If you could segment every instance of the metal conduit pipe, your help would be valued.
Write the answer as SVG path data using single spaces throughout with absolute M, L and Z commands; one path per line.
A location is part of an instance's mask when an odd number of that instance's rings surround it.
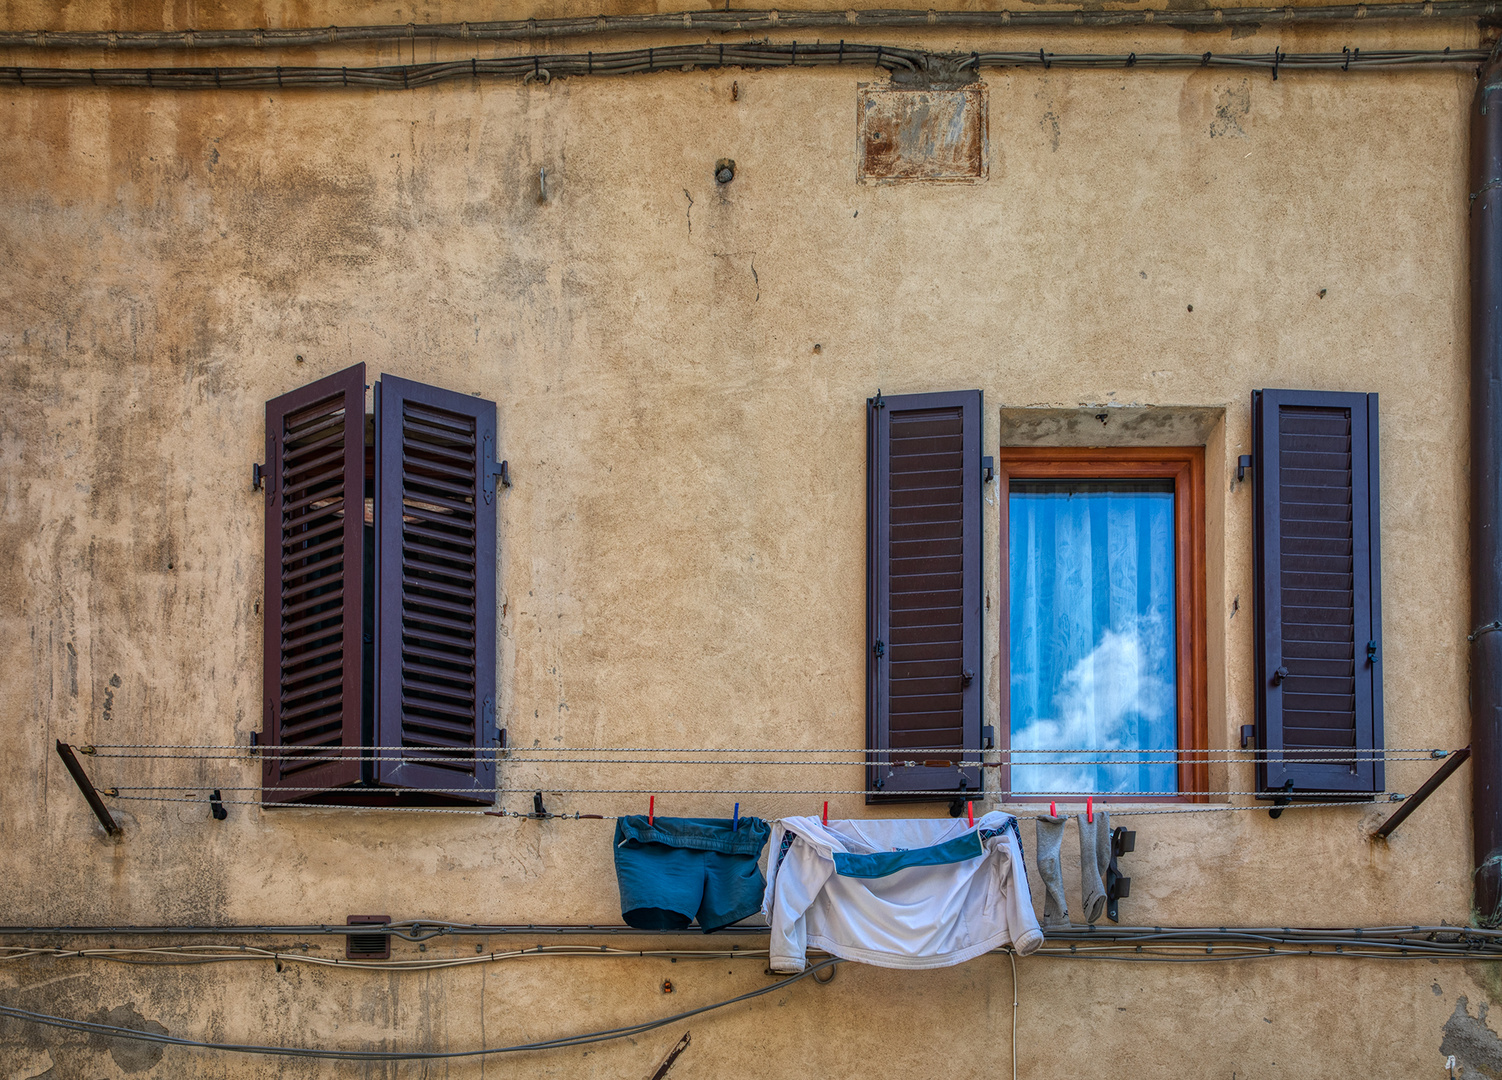
M 624 32 L 683 31 L 693 33 L 876 27 L 947 28 L 1129 27 L 1208 28 L 1255 25 L 1286 26 L 1326 23 L 1488 18 L 1502 15 L 1502 3 L 1467 0 L 1431 0 L 1427 2 L 1309 6 L 1205 7 L 1193 10 L 1117 10 L 1083 9 L 971 11 L 917 9 L 857 10 L 775 10 L 712 11 L 477 22 L 353 26 L 161 30 L 44 30 L 0 31 L 0 47 L 180 49 L 243 47 L 259 49 L 352 42 L 434 40 L 526 40 Z
M 1502 923 L 1502 631 L 1502 542 L 1502 377 L 1502 51 L 1498 49 L 1483 66 L 1473 102 L 1470 128 L 1469 217 L 1471 309 L 1470 344 L 1471 374 L 1471 492 L 1470 509 L 1471 579 L 1470 690 L 1472 721 L 1472 778 L 1474 849 L 1474 918 L 1484 927 Z

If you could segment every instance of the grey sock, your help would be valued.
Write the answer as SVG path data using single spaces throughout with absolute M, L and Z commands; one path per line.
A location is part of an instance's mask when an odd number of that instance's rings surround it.
M 1083 813 L 1077 817 L 1080 836 L 1080 857 L 1082 881 L 1082 914 L 1086 922 L 1092 924 L 1099 919 L 1104 910 L 1106 901 L 1105 888 L 1099 856 L 1101 836 L 1105 836 L 1105 852 L 1109 858 L 1109 832 L 1101 829 L 1103 814 L 1097 812 L 1095 822 L 1089 822 Z
M 1066 817 L 1039 815 L 1036 820 L 1037 858 L 1039 871 L 1045 887 L 1044 912 L 1044 930 L 1070 926 L 1062 873 L 1061 850 Z

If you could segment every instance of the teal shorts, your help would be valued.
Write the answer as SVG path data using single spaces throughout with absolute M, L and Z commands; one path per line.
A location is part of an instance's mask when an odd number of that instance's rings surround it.
M 756 817 L 741 817 L 733 832 L 730 819 L 656 818 L 650 826 L 645 814 L 619 818 L 615 832 L 614 856 L 624 921 L 630 927 L 647 930 L 683 930 L 695 920 L 705 933 L 721 929 L 760 911 L 766 882 L 757 863 L 771 831 L 767 823 Z

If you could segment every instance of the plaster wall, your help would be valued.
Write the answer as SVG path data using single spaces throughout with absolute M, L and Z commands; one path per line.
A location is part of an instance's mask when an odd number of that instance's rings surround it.
M 4 91 L 0 102 L 0 581 L 0 922 L 15 924 L 325 923 L 355 912 L 475 922 L 618 922 L 608 821 L 546 822 L 357 810 L 260 810 L 252 757 L 88 764 L 99 785 L 220 786 L 232 802 L 222 823 L 200 802 L 114 804 L 126 836 L 107 841 L 52 752 L 53 743 L 246 744 L 261 723 L 262 497 L 248 486 L 268 398 L 351 364 L 493 398 L 516 484 L 499 498 L 499 713 L 514 745 L 856 747 L 864 743 L 865 399 L 872 394 L 981 387 L 987 444 L 1080 440 L 1078 410 L 1107 414 L 1100 444 L 1182 437 L 1208 447 L 1210 745 L 1225 748 L 1253 717 L 1250 486 L 1233 482 L 1236 455 L 1249 452 L 1249 393 L 1264 386 L 1380 393 L 1386 729 L 1388 746 L 1457 747 L 1466 743 L 1465 119 L 1472 73 L 1314 74 L 988 70 L 990 175 L 975 186 L 856 183 L 855 93 L 876 71 L 720 71 L 532 84 L 455 84 L 404 93 Z M 1484 967 L 1305 959 L 1174 967 L 1021 959 L 1017 1043 L 1024 1075 L 1439 1076 L 1441 1042 L 1465 1038 L 1472 1069 L 1502 1069 L 1484 1011 L 1499 989 Z M 177 1033 L 297 1044 L 478 1046 L 616 1025 L 765 986 L 761 962 L 603 958 L 514 961 L 422 975 L 255 965 L 141 971 L 62 961 L 0 968 L 6 1002 L 79 1017 L 126 1008 Z M 1468 771 L 1464 770 L 1384 845 L 1365 839 L 1383 807 L 1141 816 L 1122 922 L 1141 925 L 1388 925 L 1469 919 Z M 674 1075 L 1005 1072 L 1013 986 L 1006 956 L 947 971 L 903 974 L 844 965 L 832 986 L 800 985 L 700 1020 Z M 15 1076 L 311 1076 L 310 1064 L 131 1049 L 0 1025 L 0 1063 Z M 511 766 L 506 806 L 527 810 L 534 787 L 861 787 L 861 771 Z M 1258 35 L 1056 35 L 1045 44 L 1112 51 L 1473 45 L 1475 29 L 1454 25 Z M 647 1075 L 683 1026 L 635 1040 L 487 1065 L 323 1066 L 327 1076 Z M 610 814 L 644 811 L 646 796 L 560 794 L 549 809 Z M 132 9 L 85 4 L 68 25 L 162 25 Z M 661 795 L 660 814 L 721 816 L 732 797 Z M 987 618 L 988 722 L 996 722 L 1003 687 L 994 608 Z M 817 810 L 816 797 L 741 798 L 743 811 L 769 818 Z M 943 814 L 943 807 L 868 808 L 855 796 L 830 799 L 831 816 Z M 1388 789 L 1412 792 L 1431 766 L 1390 764 Z M 987 589 L 999 579 L 994 493 L 987 509 Z M 918 35 L 902 44 L 969 51 L 981 37 Z M 1212 774 L 1216 791 L 1250 792 L 1249 766 Z M 383 46 L 312 55 L 319 62 L 376 62 Z M 9 27 L 44 23 L 34 5 L 0 7 Z M 372 21 L 320 7 L 287 23 Z M 732 184 L 714 183 L 718 158 L 738 162 Z M 450 7 L 391 19 L 466 17 Z

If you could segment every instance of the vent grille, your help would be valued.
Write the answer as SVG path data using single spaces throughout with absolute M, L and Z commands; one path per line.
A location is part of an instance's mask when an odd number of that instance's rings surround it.
M 352 933 L 346 935 L 346 959 L 390 959 L 390 935 L 385 933 Z M 370 924 L 383 926 L 389 924 L 390 918 L 384 915 L 352 915 L 347 917 L 347 926 Z
M 1282 661 L 1289 674 L 1283 682 L 1283 738 L 1288 748 L 1354 748 L 1357 744 L 1355 606 L 1355 539 L 1353 530 L 1352 427 L 1349 410 L 1285 406 L 1278 411 L 1280 582 L 1282 593 Z
M 401 491 L 401 745 L 436 751 L 421 758 L 426 764 L 473 774 L 477 713 L 477 560 L 478 456 L 476 418 L 410 399 L 402 402 Z
M 347 592 L 360 589 L 360 583 L 346 581 L 347 504 L 347 422 L 344 391 L 340 390 L 284 415 L 281 426 L 280 513 L 280 572 L 281 580 L 279 721 L 280 745 L 309 749 L 341 746 L 346 705 Z M 316 760 L 282 762 L 283 777 L 320 765 Z
M 964 438 L 962 409 L 958 408 L 906 411 L 892 415 L 890 424 L 889 599 L 889 736 L 891 748 L 957 747 L 964 744 L 964 697 L 961 679 L 964 663 Z

